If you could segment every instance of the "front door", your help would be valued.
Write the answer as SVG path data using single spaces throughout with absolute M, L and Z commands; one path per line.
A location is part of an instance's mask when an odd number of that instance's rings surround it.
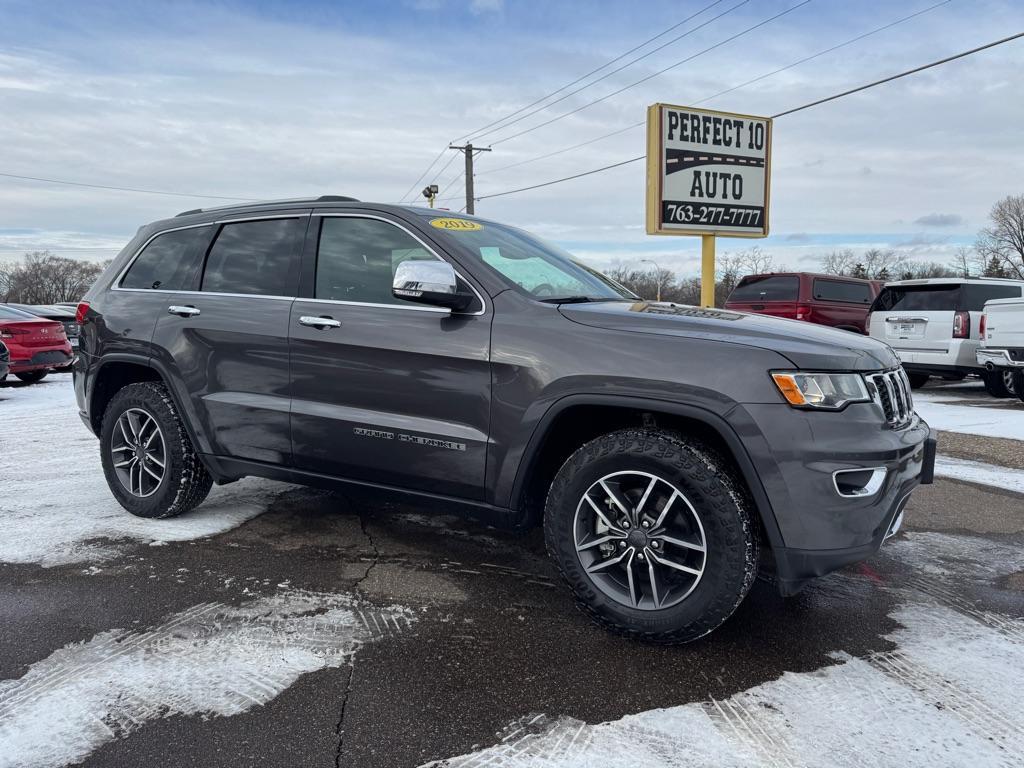
M 490 309 L 481 300 L 462 315 L 393 298 L 391 292 L 393 271 L 403 260 L 440 258 L 431 248 L 400 223 L 369 213 L 313 216 L 306 253 L 312 265 L 306 298 L 298 298 L 292 305 L 289 329 L 291 356 L 292 448 L 297 468 L 317 473 L 471 499 L 481 499 L 487 450 L 490 400 Z

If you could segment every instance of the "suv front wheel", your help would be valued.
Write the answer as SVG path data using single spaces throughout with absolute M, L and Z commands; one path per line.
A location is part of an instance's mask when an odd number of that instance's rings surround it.
M 189 511 L 205 499 L 212 487 L 212 479 L 198 458 L 166 387 L 153 381 L 127 385 L 111 399 L 104 415 L 100 434 L 101 460 L 107 483 L 119 503 L 132 514 L 147 518 L 167 518 Z
M 547 547 L 577 599 L 577 604 L 599 624 L 621 634 L 661 643 L 690 642 L 714 630 L 732 614 L 752 586 L 758 567 L 758 538 L 745 495 L 730 463 L 698 442 L 674 433 L 649 430 L 622 430 L 592 440 L 576 451 L 559 470 L 548 495 L 545 511 L 545 536 Z

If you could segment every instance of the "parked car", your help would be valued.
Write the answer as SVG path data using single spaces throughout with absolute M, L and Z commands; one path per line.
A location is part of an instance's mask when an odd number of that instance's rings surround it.
M 866 322 L 870 305 L 880 290 L 881 282 L 840 276 L 809 273 L 769 273 L 742 277 L 725 304 L 726 309 L 763 314 L 809 322 L 863 334 L 867 333 Z
M 604 627 L 657 642 L 687 642 L 710 632 L 728 617 L 747 593 L 761 563 L 787 595 L 815 577 L 871 556 L 898 527 L 912 490 L 932 477 L 935 444 L 928 427 L 914 412 L 907 379 L 890 347 L 863 336 L 751 314 L 648 302 L 523 230 L 488 220 L 430 210 L 327 198 L 192 211 L 144 226 L 99 278 L 77 310 L 83 339 L 74 370 L 74 387 L 83 422 L 96 434 L 107 483 L 118 502 L 132 514 L 156 519 L 180 514 L 200 504 L 213 485 L 255 475 L 305 484 L 395 493 L 513 527 L 543 523 L 547 547 L 583 609 Z
M 992 300 L 986 303 L 980 324 L 980 346 L 976 353 L 977 362 L 995 375 L 1000 375 L 1009 390 L 1024 401 L 1024 299 L 1018 298 Z
M 9 303 L 5 305 L 45 319 L 54 320 L 62 323 L 71 346 L 75 349 L 78 345 L 79 328 L 75 320 L 75 315 L 77 304 L 70 307 L 64 304 L 46 305 L 31 305 L 15 303 Z
M 4 343 L 0 340 L 0 382 L 4 381 L 9 372 L 9 353 L 8 349 Z
M 10 355 L 9 372 L 26 383 L 34 383 L 43 379 L 50 370 L 65 368 L 71 364 L 73 356 L 72 348 L 66 336 L 62 323 L 43 319 L 6 305 L 0 305 L 0 338 L 6 345 Z
M 982 310 L 986 302 L 993 299 L 1024 296 L 1024 281 L 990 278 L 969 279 L 959 278 L 934 278 L 930 279 L 899 281 L 887 283 L 871 307 L 870 335 L 890 345 L 898 354 L 914 388 L 922 387 L 932 375 L 950 378 L 962 378 L 967 375 L 981 375 L 989 394 L 998 397 L 1010 396 L 1003 375 L 988 371 L 977 361 L 976 352 L 980 345 L 980 326 Z

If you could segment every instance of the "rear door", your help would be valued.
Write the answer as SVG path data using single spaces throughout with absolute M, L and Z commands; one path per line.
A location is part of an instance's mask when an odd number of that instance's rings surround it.
M 732 292 L 726 303 L 727 308 L 739 311 L 752 312 L 793 319 L 797 317 L 800 281 L 798 275 L 758 275 L 744 277 Z
M 154 333 L 154 345 L 158 358 L 173 374 L 180 399 L 193 422 L 199 425 L 200 451 L 223 456 L 286 465 L 291 462 L 289 407 L 288 326 L 291 305 L 297 292 L 301 246 L 309 219 L 309 210 L 265 214 L 255 218 L 235 218 L 216 222 L 209 245 L 205 249 L 198 289 L 166 295 L 166 302 Z
M 883 289 L 872 306 L 871 319 L 871 336 L 885 341 L 896 350 L 905 363 L 934 361 L 934 355 L 948 353 L 952 342 L 954 317 L 960 307 L 962 283 L 934 283 L 917 285 L 892 285 Z
M 407 225 L 381 214 L 326 214 L 313 216 L 304 260 L 302 296 L 292 306 L 290 327 L 292 398 L 292 438 L 296 467 L 317 473 L 472 499 L 482 498 L 488 439 L 490 400 L 490 310 L 477 289 L 478 303 L 462 314 L 396 299 L 390 294 L 394 270 L 403 259 L 440 259 L 439 252 Z

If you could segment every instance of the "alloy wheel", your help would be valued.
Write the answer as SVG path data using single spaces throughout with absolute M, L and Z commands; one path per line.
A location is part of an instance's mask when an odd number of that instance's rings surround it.
M 574 544 L 581 564 L 596 587 L 620 604 L 643 610 L 660 610 L 676 605 L 692 593 L 703 575 L 707 556 L 707 542 L 699 516 L 687 496 L 675 485 L 657 475 L 640 471 L 622 471 L 606 475 L 592 484 L 579 500 L 574 519 Z
M 166 473 L 167 451 L 163 434 L 155 418 L 143 409 L 131 407 L 120 415 L 111 436 L 111 450 L 114 470 L 123 487 L 134 496 L 144 498 L 152 495 L 160 486 Z

